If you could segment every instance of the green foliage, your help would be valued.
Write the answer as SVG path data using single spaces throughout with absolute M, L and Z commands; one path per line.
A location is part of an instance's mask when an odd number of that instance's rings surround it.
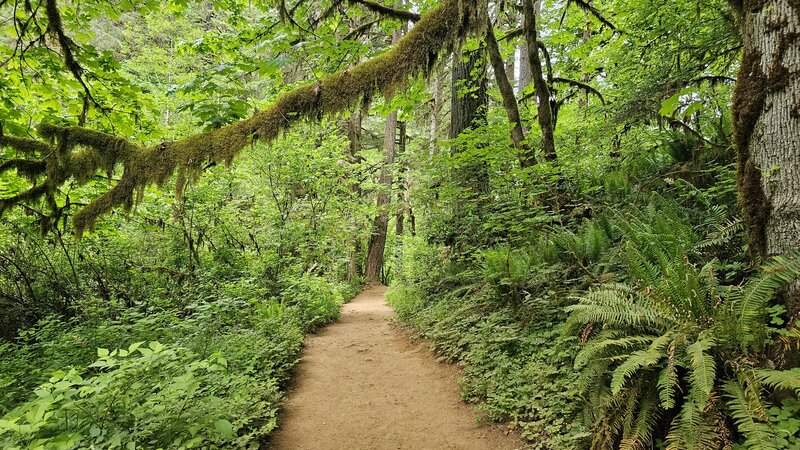
M 95 445 L 105 448 L 126 448 L 132 446 L 175 448 L 194 448 L 211 446 L 248 447 L 264 440 L 275 427 L 282 386 L 299 356 L 304 333 L 336 318 L 342 302 L 354 293 L 351 287 L 332 284 L 320 278 L 305 277 L 285 291 L 282 301 L 243 297 L 223 297 L 188 305 L 189 315 L 179 319 L 172 311 L 65 329 L 56 323 L 45 324 L 35 332 L 37 343 L 18 348 L 6 346 L 0 354 L 0 365 L 9 385 L 16 378 L 32 381 L 38 378 L 25 370 L 41 365 L 34 373 L 49 377 L 48 381 L 36 387 L 15 386 L 16 397 L 28 400 L 13 405 L 0 422 L 0 440 L 7 448 L 70 448 Z M 133 342 L 117 350 L 109 351 L 109 347 L 140 338 L 158 336 L 172 344 Z M 233 283 L 223 290 L 229 293 L 251 291 Z M 74 348 L 82 340 L 83 348 Z
M 596 416 L 594 448 L 602 448 L 604 440 L 613 435 L 632 446 L 650 445 L 657 423 L 652 417 L 660 416 L 671 422 L 667 443 L 677 448 L 714 448 L 731 433 L 720 419 L 723 413 L 718 401 L 724 392 L 729 399 L 728 406 L 748 446 L 768 445 L 764 438 L 771 430 L 764 415 L 756 416 L 766 401 L 761 392 L 761 382 L 772 387 L 791 388 L 795 382 L 793 372 L 755 370 L 757 357 L 771 337 L 767 319 L 769 305 L 776 291 L 792 282 L 800 273 L 798 260 L 777 259 L 744 285 L 720 286 L 715 270 L 715 260 L 699 267 L 688 260 L 699 243 L 690 226 L 667 207 L 657 214 L 650 208 L 624 223 L 623 242 L 627 257 L 629 284 L 594 289 L 581 297 L 581 302 L 566 309 L 571 313 L 568 322 L 573 328 L 581 328 L 589 340 L 575 361 L 575 368 L 583 372 L 581 388 L 591 403 L 589 407 Z M 629 410 L 621 406 L 624 398 L 635 398 L 640 406 Z M 733 374 L 723 367 L 734 367 Z M 614 416 L 613 422 L 604 418 Z

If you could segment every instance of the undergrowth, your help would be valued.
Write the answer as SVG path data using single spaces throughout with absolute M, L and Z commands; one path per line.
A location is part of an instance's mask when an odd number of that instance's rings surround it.
M 334 284 L 320 277 L 306 276 L 291 283 L 278 297 L 269 298 L 254 280 L 242 279 L 223 286 L 208 285 L 203 295 L 180 311 L 173 308 L 144 312 L 123 311 L 117 319 L 72 326 L 57 320 L 46 320 L 22 334 L 20 342 L 0 346 L 0 413 L 0 445 L 4 448 L 177 448 L 257 448 L 276 426 L 282 387 L 299 357 L 304 335 L 338 318 L 339 306 L 356 292 L 350 285 Z

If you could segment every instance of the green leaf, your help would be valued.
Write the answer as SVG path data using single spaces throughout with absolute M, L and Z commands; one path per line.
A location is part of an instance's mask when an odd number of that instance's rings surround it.
M 214 425 L 216 430 L 221 436 L 227 440 L 233 439 L 235 436 L 233 432 L 233 426 L 229 420 L 223 419 L 218 419 Z

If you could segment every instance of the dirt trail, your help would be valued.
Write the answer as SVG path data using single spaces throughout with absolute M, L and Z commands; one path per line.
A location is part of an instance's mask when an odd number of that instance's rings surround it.
M 365 290 L 343 308 L 340 320 L 307 339 L 306 346 L 281 416 L 281 424 L 269 448 L 276 449 L 333 449 L 337 450 L 360 449 L 485 449 L 500 450 L 521 448 L 522 444 L 513 436 L 506 436 L 498 426 L 477 424 L 477 411 L 460 400 L 457 381 L 458 371 L 454 366 L 437 363 L 424 344 L 413 344 L 389 320 L 394 313 L 385 303 L 385 287 L 377 286 Z

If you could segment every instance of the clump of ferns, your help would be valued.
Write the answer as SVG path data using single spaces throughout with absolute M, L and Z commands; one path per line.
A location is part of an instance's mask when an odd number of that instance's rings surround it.
M 715 271 L 716 260 L 697 267 L 663 240 L 647 239 L 649 245 L 643 249 L 629 242 L 627 247 L 629 270 L 635 282 L 602 286 L 589 292 L 568 308 L 570 330 L 581 331 L 585 344 L 573 364 L 581 373 L 579 383 L 587 402 L 586 417 L 594 426 L 593 448 L 645 449 L 652 446 L 656 437 L 665 440 L 668 449 L 684 450 L 729 448 L 735 437 L 741 436 L 748 448 L 769 449 L 780 448 L 782 439 L 767 418 L 768 403 L 766 396 L 768 388 L 790 390 L 800 394 L 800 369 L 778 371 L 765 355 L 765 349 L 771 341 L 771 331 L 767 323 L 769 305 L 778 290 L 792 283 L 800 273 L 800 258 L 775 258 L 744 285 L 721 286 Z

